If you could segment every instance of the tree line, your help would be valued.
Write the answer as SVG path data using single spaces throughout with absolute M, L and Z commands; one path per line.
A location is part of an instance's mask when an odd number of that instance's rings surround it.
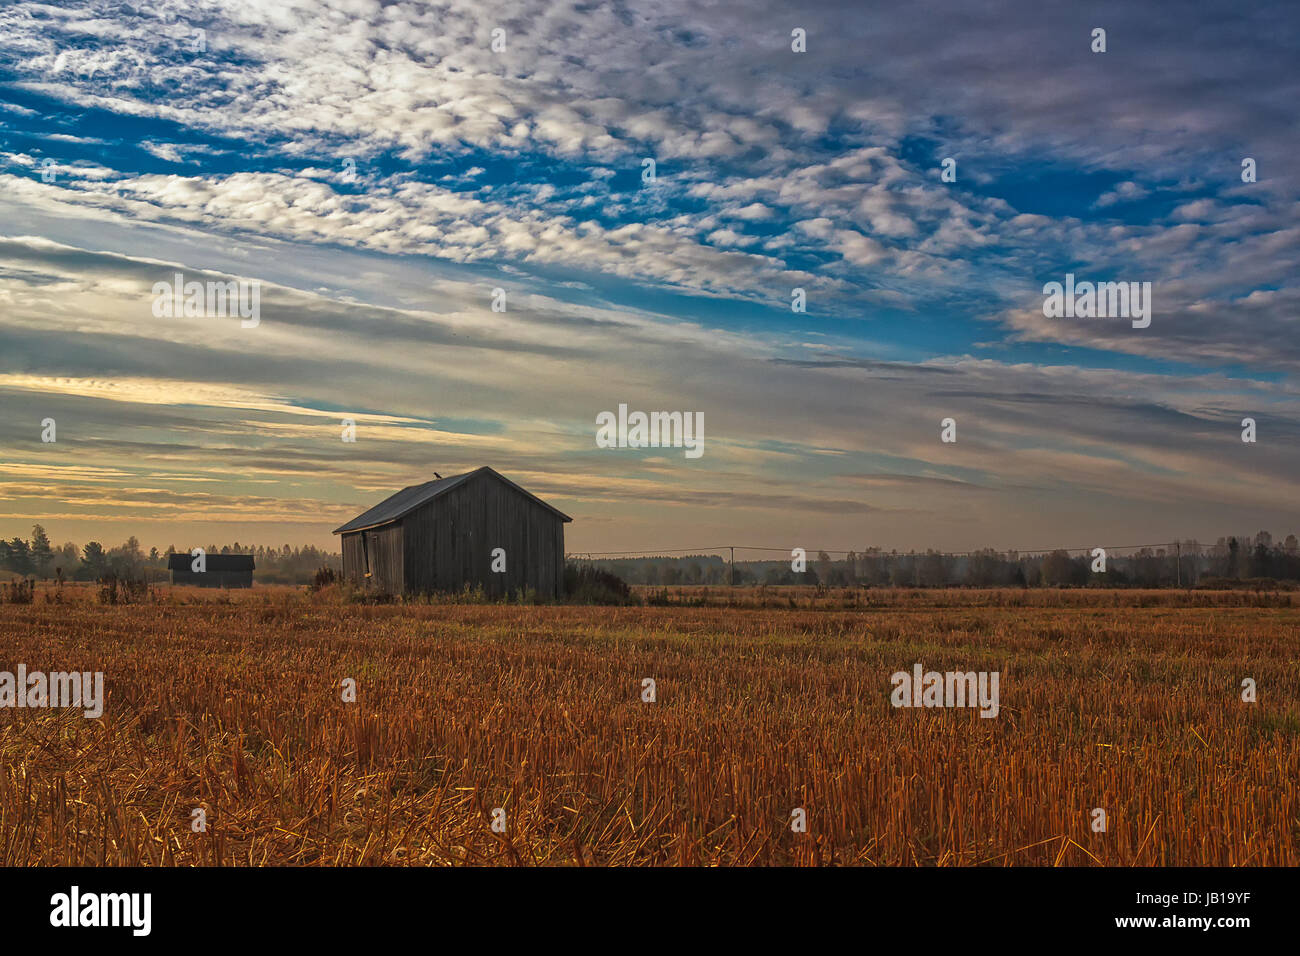
M 1276 543 L 1268 531 L 1252 535 L 1222 537 L 1208 547 L 1193 539 L 1106 556 L 1104 572 L 1091 553 L 1074 553 L 1061 549 L 1033 554 L 985 549 L 960 555 L 936 551 L 902 552 L 871 547 L 834 557 L 823 551 L 807 555 L 806 570 L 794 571 L 791 560 L 738 560 L 733 567 L 719 555 L 657 556 L 599 559 L 584 562 L 634 584 L 655 586 L 687 585 L 817 585 L 832 587 L 1030 587 L 1097 586 L 1157 588 L 1184 586 L 1230 586 L 1253 582 L 1300 582 L 1300 544 L 1293 533 Z
M 108 547 L 96 540 L 79 547 L 71 541 L 54 547 L 43 527 L 38 524 L 33 527 L 30 540 L 16 536 L 7 540 L 0 538 L 0 571 L 7 571 L 25 578 L 99 581 L 110 573 L 120 578 L 167 581 L 169 555 L 179 552 L 189 554 L 190 548 L 167 547 L 163 552 L 154 547 L 144 551 L 137 538 L 131 535 L 122 545 Z M 228 545 L 209 544 L 204 549 L 207 554 L 253 554 L 256 566 L 255 579 L 262 583 L 304 584 L 311 581 L 316 571 L 323 567 L 341 568 L 341 556 L 335 552 L 327 552 L 310 545 L 301 547 L 247 546 L 235 542 Z
M 1059 550 L 1031 554 L 987 549 L 958 555 L 936 551 L 906 552 L 870 547 L 835 558 L 823 551 L 808 555 L 805 571 L 794 571 L 790 559 L 737 561 L 733 567 L 719 555 L 653 556 L 589 560 L 581 563 L 613 574 L 632 585 L 818 585 L 832 587 L 1019 587 L 1100 586 L 1149 588 L 1230 585 L 1246 582 L 1300 582 L 1300 543 L 1292 533 L 1277 543 L 1268 531 L 1221 538 L 1208 547 L 1193 539 L 1106 558 L 1104 571 L 1094 570 L 1096 557 Z M 42 525 L 36 524 L 30 538 L 0 539 L 0 571 L 46 580 L 97 581 L 110 573 L 120 578 L 167 581 L 168 557 L 175 552 L 189 554 L 189 547 L 144 550 L 135 536 L 112 548 L 94 540 L 79 548 L 73 541 L 54 547 Z M 307 584 L 323 566 L 341 571 L 341 554 L 307 547 L 244 545 L 206 545 L 206 554 L 253 554 L 256 563 L 255 580 L 261 583 Z

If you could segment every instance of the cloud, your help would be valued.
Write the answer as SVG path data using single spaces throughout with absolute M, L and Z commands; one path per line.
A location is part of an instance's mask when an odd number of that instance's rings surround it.
M 1093 205 L 1098 208 L 1103 208 L 1121 203 L 1132 202 L 1142 199 L 1150 195 L 1150 190 L 1132 181 L 1126 181 L 1120 183 L 1111 190 L 1102 194 Z
M 656 536 L 760 528 L 777 537 L 858 546 L 838 535 L 871 534 L 904 546 L 996 545 L 1028 522 L 1062 535 L 1149 527 L 1210 535 L 1210 515 L 1267 523 L 1296 517 L 1297 363 L 1293 251 L 1298 245 L 1293 10 L 1199 2 L 1174 31 L 1161 11 L 1113 2 L 1082 11 L 1000 0 L 976 13 L 905 6 L 868 17 L 848 1 L 801 7 L 810 52 L 792 54 L 785 5 L 334 2 L 89 2 L 71 8 L 19 1 L 0 8 L 0 66 L 9 78 L 0 184 L 0 440 L 13 522 L 44 513 L 145 521 L 151 513 L 232 524 L 246 495 L 248 520 L 312 530 L 326 510 L 342 512 L 429 474 L 494 463 L 591 518 L 589 546 L 654 543 Z M 591 442 L 594 414 L 622 402 L 705 413 L 709 451 L 690 468 L 678 456 L 603 453 Z M 149 310 L 151 284 L 180 270 L 196 278 L 241 278 L 262 283 L 263 323 L 158 321 Z M 1152 282 L 1153 326 L 1044 319 L 1040 288 L 1065 275 Z M 1236 422 L 1253 413 L 1268 439 L 1243 447 Z M 35 444 L 34 422 L 58 418 L 60 442 Z M 1106 22 L 1110 51 L 1087 49 L 1094 22 Z M 337 422 L 347 415 L 361 428 L 354 446 L 339 441 Z M 937 442 L 938 421 L 956 416 L 960 442 Z M 1240 183 L 1243 156 L 1258 159 L 1260 182 Z M 807 290 L 809 313 L 790 312 L 791 288 Z M 935 175 L 945 156 L 959 160 L 956 183 Z M 489 49 L 494 26 L 506 29 L 506 52 Z M 508 311 L 491 311 L 494 288 L 508 291 Z M 641 180 L 644 159 L 657 163 L 653 188 Z

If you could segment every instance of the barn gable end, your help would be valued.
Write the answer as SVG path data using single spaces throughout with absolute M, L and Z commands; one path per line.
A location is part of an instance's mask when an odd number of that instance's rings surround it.
M 499 597 L 530 588 L 541 596 L 554 597 L 562 592 L 564 559 L 563 526 L 570 518 L 485 466 L 476 471 L 404 489 L 336 530 L 342 537 L 345 581 L 393 594 L 459 591 L 465 587 L 481 587 L 490 596 Z M 493 551 L 504 549 L 505 572 L 492 572 Z

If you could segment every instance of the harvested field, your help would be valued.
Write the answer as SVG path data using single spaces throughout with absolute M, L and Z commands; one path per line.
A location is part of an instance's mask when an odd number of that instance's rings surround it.
M 84 719 L 79 711 L 0 707 L 0 862 L 6 865 L 490 864 L 1280 866 L 1300 865 L 1300 613 L 1289 594 L 1106 592 L 1002 592 L 870 592 L 858 606 L 735 606 L 595 607 L 450 604 L 366 606 L 272 588 L 225 596 L 162 588 L 152 604 L 105 606 L 73 588 L 64 603 L 0 604 L 0 669 L 103 671 L 108 694 L 102 719 Z M 988 720 L 975 709 L 893 708 L 890 675 L 919 663 L 927 670 L 1000 672 L 1000 713 Z M 1258 703 L 1243 703 L 1241 685 L 1248 676 L 1258 684 Z M 793 809 L 806 810 L 807 833 L 791 831 Z M 1107 831 L 1092 832 L 1092 809 L 1106 810 Z M 506 833 L 491 828 L 493 808 L 505 809 Z M 206 833 L 190 828 L 194 809 L 205 809 Z M 343 679 L 356 681 L 356 702 L 342 701 Z M 644 678 L 655 680 L 656 701 L 642 702 Z

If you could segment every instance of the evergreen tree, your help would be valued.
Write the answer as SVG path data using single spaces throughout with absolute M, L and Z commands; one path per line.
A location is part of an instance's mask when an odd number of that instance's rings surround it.
M 9 552 L 9 570 L 13 571 L 20 575 L 29 575 L 33 570 L 30 549 L 27 542 L 16 536 L 8 542 Z
M 83 558 L 86 574 L 93 580 L 97 580 L 103 576 L 107 569 L 107 556 L 102 544 L 96 541 L 90 541 L 83 549 Z
M 54 552 L 49 538 L 42 525 L 38 524 L 32 528 L 32 538 L 30 546 L 30 557 L 33 573 L 43 578 L 49 576 Z

